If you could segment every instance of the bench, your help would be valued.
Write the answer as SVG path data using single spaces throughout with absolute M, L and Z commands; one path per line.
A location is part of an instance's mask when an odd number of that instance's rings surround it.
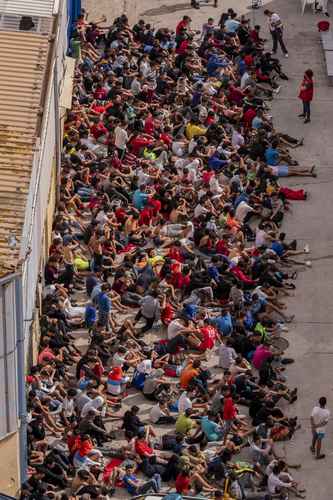
M 320 32 L 320 37 L 322 46 L 324 51 L 326 68 L 327 76 L 328 74 L 329 85 L 333 85 L 333 32 L 331 31 L 328 31 L 324 32 Z
M 331 31 L 328 31 L 324 32 L 320 32 L 320 37 L 322 45 L 325 51 L 326 50 L 333 50 L 331 49 L 326 49 L 325 47 L 330 44 L 333 40 L 333 32 Z
M 326 50 L 325 53 L 325 58 L 327 73 L 330 87 L 331 86 L 333 85 L 333 51 L 331 50 Z

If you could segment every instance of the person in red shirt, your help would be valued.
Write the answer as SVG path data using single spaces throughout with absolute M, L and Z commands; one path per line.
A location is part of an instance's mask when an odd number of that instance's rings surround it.
M 141 149 L 145 148 L 146 146 L 151 145 L 154 143 L 154 139 L 152 137 L 148 137 L 148 135 L 144 134 L 140 133 L 142 134 L 133 134 L 133 136 L 130 142 L 130 147 L 133 154 L 137 156 L 139 155 Z
M 201 342 L 198 347 L 199 350 L 203 352 L 213 349 L 214 346 L 218 337 L 218 333 L 217 331 L 213 326 L 209 325 L 206 325 L 201 328 L 200 329 Z
M 151 448 L 145 438 L 145 431 L 142 432 L 140 431 L 135 441 L 135 451 L 140 457 L 141 458 L 149 458 L 153 456 L 154 456 L 154 452 L 153 448 Z
M 226 439 L 229 432 L 237 415 L 237 409 L 229 392 L 227 392 L 224 398 L 223 415 L 223 419 L 225 423 L 225 439 Z
M 175 485 L 177 493 L 186 495 L 189 493 L 191 486 L 191 478 L 189 470 L 188 471 L 184 470 L 178 474 L 177 479 L 176 477 Z
M 181 250 L 181 245 L 179 241 L 175 241 L 173 246 L 171 247 L 170 247 L 168 255 L 169 258 L 177 261 L 178 262 L 182 263 L 184 262 L 184 258 L 182 253 Z
M 242 105 L 243 101 L 244 95 L 243 91 L 239 88 L 232 84 L 230 84 L 228 90 L 228 101 L 239 106 Z
M 148 205 L 141 210 L 139 218 L 139 225 L 142 226 L 142 225 L 149 226 L 151 222 L 153 217 L 153 213 L 151 208 Z
M 303 107 L 303 112 L 298 116 L 303 118 L 305 118 L 304 123 L 308 123 L 311 121 L 310 118 L 311 113 L 310 104 L 313 99 L 314 84 L 313 81 L 313 70 L 309 69 L 305 71 L 301 85 L 299 95 L 299 97 L 302 101 Z
M 252 127 L 252 123 L 253 119 L 256 115 L 256 112 L 254 108 L 249 108 L 243 115 L 243 120 L 244 126 L 248 129 Z
M 181 21 L 178 24 L 176 28 L 176 34 L 179 36 L 183 29 L 187 29 L 190 27 L 191 19 L 189 16 L 185 15 Z
M 146 134 L 153 135 L 155 131 L 155 124 L 153 116 L 151 113 L 148 113 L 144 123 L 144 131 Z

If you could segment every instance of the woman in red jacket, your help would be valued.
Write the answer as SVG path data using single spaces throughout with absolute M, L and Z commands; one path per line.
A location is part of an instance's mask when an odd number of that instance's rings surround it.
M 310 104 L 313 98 L 313 90 L 314 86 L 313 81 L 313 70 L 309 69 L 305 71 L 303 79 L 300 90 L 299 97 L 302 101 L 303 105 L 303 113 L 298 116 L 303 118 L 305 118 L 304 123 L 310 123 Z

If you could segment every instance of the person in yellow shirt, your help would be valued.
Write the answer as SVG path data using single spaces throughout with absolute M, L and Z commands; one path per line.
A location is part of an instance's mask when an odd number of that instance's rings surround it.
M 201 136 L 206 134 L 207 130 L 198 120 L 198 119 L 193 118 L 186 126 L 185 130 L 185 134 L 188 140 L 190 140 L 194 137 Z

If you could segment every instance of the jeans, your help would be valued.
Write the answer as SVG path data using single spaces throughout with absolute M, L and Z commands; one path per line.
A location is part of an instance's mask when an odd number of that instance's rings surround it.
M 275 31 L 271 31 L 271 35 L 273 40 L 273 53 L 276 53 L 278 46 L 278 44 L 280 44 L 282 52 L 285 54 L 289 53 L 288 52 L 283 40 L 283 33 L 282 29 L 275 29 Z
M 154 476 L 148 481 L 143 484 L 137 488 L 136 493 L 137 495 L 143 494 L 147 492 L 151 489 L 156 493 L 158 493 L 161 487 L 161 476 L 158 474 L 154 474 Z
M 303 105 L 303 113 L 308 119 L 310 116 L 310 111 L 311 113 L 310 106 L 310 101 L 302 101 Z

